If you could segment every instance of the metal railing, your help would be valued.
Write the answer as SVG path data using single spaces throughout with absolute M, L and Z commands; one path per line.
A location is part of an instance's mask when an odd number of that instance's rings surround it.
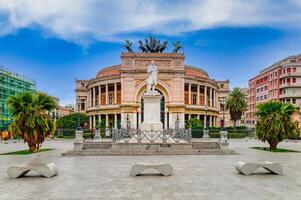
M 184 129 L 164 130 L 156 131 L 152 130 L 148 131 L 144 130 L 144 131 L 137 129 L 112 129 L 112 138 L 113 142 L 122 142 L 127 143 L 131 142 L 144 143 L 175 143 L 184 142 L 189 143 L 191 140 L 191 129 Z

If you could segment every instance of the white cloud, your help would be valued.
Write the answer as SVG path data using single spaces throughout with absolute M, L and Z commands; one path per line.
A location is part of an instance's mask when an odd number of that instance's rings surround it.
M 252 26 L 257 25 L 280 26 L 294 26 L 301 23 L 301 0 L 280 1 L 274 0 L 195 0 L 183 1 L 169 0 L 165 1 L 137 0 L 111 0 L 107 1 L 103 0 L 0 0 L 0 35 L 4 35 L 12 33 L 22 28 L 31 28 L 38 27 L 43 29 L 44 33 L 81 44 L 88 44 L 91 40 L 108 41 L 117 41 L 121 39 L 120 35 L 146 31 L 168 35 L 174 35 L 196 30 L 206 29 L 221 26 Z

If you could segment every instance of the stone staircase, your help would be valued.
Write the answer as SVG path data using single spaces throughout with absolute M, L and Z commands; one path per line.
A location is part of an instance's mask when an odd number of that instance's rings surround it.
M 113 143 L 110 141 L 95 141 L 84 141 L 82 149 L 78 150 L 72 150 L 62 154 L 64 156 L 73 156 L 108 155 L 214 155 L 229 154 L 233 154 L 233 152 L 226 149 L 222 148 L 218 142 L 210 141 L 200 141 L 188 143 Z

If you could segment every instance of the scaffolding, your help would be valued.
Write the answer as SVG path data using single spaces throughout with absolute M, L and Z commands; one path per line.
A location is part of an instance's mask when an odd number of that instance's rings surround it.
M 13 96 L 19 93 L 27 91 L 35 91 L 36 89 L 36 85 L 35 81 L 29 78 L 24 76 L 8 70 L 1 66 L 0 67 L 0 131 L 4 131 L 8 129 L 8 125 L 12 122 L 12 117 L 8 110 L 7 103 L 7 99 L 11 96 Z

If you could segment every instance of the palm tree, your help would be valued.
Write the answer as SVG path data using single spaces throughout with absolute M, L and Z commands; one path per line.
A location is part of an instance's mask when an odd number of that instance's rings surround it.
M 294 136 L 299 131 L 296 125 L 293 121 L 291 117 L 296 108 L 290 103 L 284 103 L 277 101 L 272 102 L 265 103 L 257 106 L 258 111 L 255 113 L 258 118 L 256 124 L 256 131 L 257 137 L 263 141 L 263 142 L 267 141 L 270 145 L 270 149 L 276 149 L 279 142 L 286 138 Z
M 55 132 L 55 124 L 53 120 L 48 116 L 48 112 L 56 108 L 56 103 L 50 96 L 40 93 L 28 92 L 24 92 L 8 98 L 8 107 L 15 121 L 9 126 L 9 131 L 14 135 L 18 135 L 22 137 L 29 147 L 29 151 L 32 152 L 38 151 L 45 138 Z
M 241 90 L 240 88 L 234 88 L 233 90 L 228 96 L 226 100 L 225 108 L 228 110 L 229 110 L 231 119 L 234 123 L 234 129 L 236 126 L 236 121 L 241 119 L 242 113 L 247 110 L 247 100 L 245 95 Z

